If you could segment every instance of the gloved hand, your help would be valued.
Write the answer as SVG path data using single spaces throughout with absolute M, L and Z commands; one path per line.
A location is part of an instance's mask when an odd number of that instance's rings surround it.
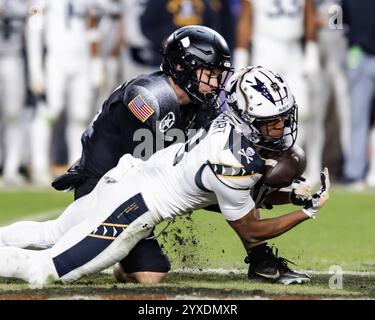
M 323 172 L 321 174 L 321 186 L 318 192 L 312 195 L 312 196 L 306 203 L 303 209 L 303 212 L 311 218 L 314 219 L 319 209 L 321 209 L 329 198 L 329 194 L 330 184 L 328 168 L 324 168 Z
M 290 200 L 292 204 L 299 206 L 305 206 L 312 196 L 311 192 L 311 188 L 309 184 L 306 183 L 306 179 L 304 177 L 300 177 L 296 179 L 295 179 L 291 185 L 292 190 L 290 196 Z
M 104 65 L 103 60 L 99 57 L 93 57 L 91 61 L 91 78 L 92 84 L 95 88 L 99 88 L 103 85 L 105 80 L 104 69 Z
M 305 51 L 303 65 L 303 70 L 305 75 L 309 78 L 313 77 L 319 74 L 320 70 L 320 66 L 319 49 L 318 44 L 314 41 L 307 41 L 305 47 Z

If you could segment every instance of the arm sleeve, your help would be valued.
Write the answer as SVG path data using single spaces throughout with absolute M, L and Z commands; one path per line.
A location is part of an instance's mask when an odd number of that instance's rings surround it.
M 239 219 L 251 211 L 256 206 L 250 195 L 249 188 L 245 187 L 251 183 L 251 178 L 248 176 L 240 177 L 236 179 L 237 183 L 231 181 L 231 185 L 225 183 L 224 179 L 219 179 L 208 164 L 202 171 L 202 183 L 205 188 L 215 193 L 218 202 L 219 208 L 226 220 L 234 221 Z

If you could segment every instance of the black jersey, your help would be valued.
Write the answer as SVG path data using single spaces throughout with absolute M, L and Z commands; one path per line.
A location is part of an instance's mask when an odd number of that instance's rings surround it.
M 174 137 L 170 135 L 171 129 L 181 129 L 185 131 L 190 127 L 205 125 L 202 121 L 202 116 L 197 116 L 199 109 L 208 110 L 203 106 L 192 103 L 182 107 L 177 103 L 177 98 L 166 77 L 162 72 L 157 72 L 150 75 L 139 76 L 117 88 L 104 103 L 101 109 L 81 138 L 83 149 L 80 168 L 86 176 L 99 178 L 110 169 L 116 166 L 121 156 L 127 153 L 147 158 L 156 151 L 173 143 Z M 150 140 L 152 136 L 152 145 L 147 145 L 148 150 L 144 150 L 144 154 L 135 154 L 136 149 L 146 138 Z M 194 122 L 194 118 L 200 119 L 199 124 Z

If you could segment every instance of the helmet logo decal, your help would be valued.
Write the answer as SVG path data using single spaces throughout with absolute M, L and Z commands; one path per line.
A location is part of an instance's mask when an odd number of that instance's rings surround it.
M 261 81 L 256 77 L 254 77 L 256 82 L 256 84 L 250 86 L 252 87 L 259 92 L 267 99 L 272 103 L 275 104 L 275 102 L 272 96 L 269 92 L 267 88 L 263 82 Z
M 182 47 L 188 48 L 190 45 L 190 41 L 189 37 L 184 37 L 186 38 L 181 39 L 181 44 L 184 46 Z
M 159 125 L 159 130 L 163 133 L 164 133 L 168 130 L 174 125 L 175 121 L 175 115 L 173 112 L 169 112 L 161 121 Z

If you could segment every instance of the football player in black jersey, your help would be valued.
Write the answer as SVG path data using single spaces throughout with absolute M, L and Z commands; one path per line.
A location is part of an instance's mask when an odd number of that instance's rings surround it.
M 176 30 L 167 40 L 163 53 L 161 71 L 147 75 L 141 75 L 119 86 L 104 103 L 101 109 L 81 138 L 83 148 L 82 157 L 63 175 L 55 179 L 52 184 L 55 189 L 60 190 L 74 189 L 75 200 L 91 192 L 105 172 L 116 166 L 121 156 L 128 153 L 138 157 L 147 158 L 162 147 L 166 147 L 177 139 L 175 128 L 186 134 L 189 129 L 198 129 L 216 117 L 220 111 L 218 97 L 230 72 L 230 51 L 224 38 L 214 30 L 201 26 L 188 26 Z M 117 280 L 143 283 L 160 282 L 170 268 L 170 263 L 155 239 L 141 241 L 117 267 L 115 274 Z

